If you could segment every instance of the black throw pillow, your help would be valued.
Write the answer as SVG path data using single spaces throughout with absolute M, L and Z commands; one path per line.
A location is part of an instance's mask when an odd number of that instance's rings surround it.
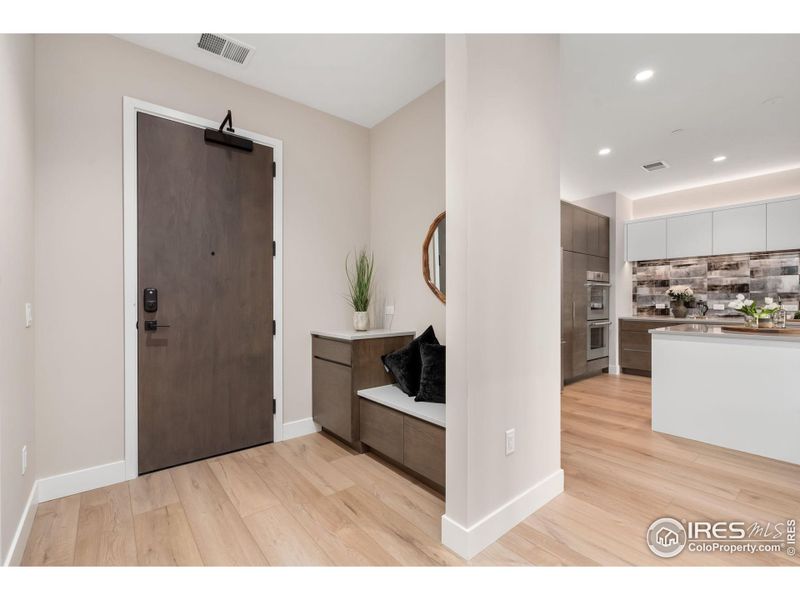
M 408 396 L 415 396 L 419 389 L 422 364 L 420 354 L 420 344 L 424 343 L 433 344 L 438 344 L 438 340 L 435 335 L 433 327 L 429 326 L 421 335 L 402 348 L 381 357 L 383 364 L 387 371 L 391 373 L 401 390 Z
M 420 347 L 422 364 L 421 379 L 418 393 L 415 399 L 418 402 L 446 403 L 445 388 L 445 345 L 423 343 Z

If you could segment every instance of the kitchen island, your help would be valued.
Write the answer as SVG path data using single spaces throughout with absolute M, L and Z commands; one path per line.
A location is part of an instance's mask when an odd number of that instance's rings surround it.
M 800 335 L 768 332 L 732 332 L 721 326 L 698 324 L 684 324 L 650 330 L 652 341 L 652 430 L 797 464 L 800 459 Z
M 650 376 L 651 368 L 651 341 L 649 331 L 653 329 L 675 324 L 691 323 L 736 325 L 745 323 L 742 317 L 723 317 L 719 316 L 698 318 L 699 317 L 681 319 L 664 315 L 639 315 L 641 316 L 620 317 L 618 330 L 619 340 L 619 348 L 618 359 L 621 373 Z

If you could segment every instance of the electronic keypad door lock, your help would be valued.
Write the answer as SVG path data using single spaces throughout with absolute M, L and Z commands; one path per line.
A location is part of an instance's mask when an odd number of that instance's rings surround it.
M 145 288 L 143 295 L 143 303 L 144 311 L 150 313 L 158 311 L 158 290 L 155 288 Z

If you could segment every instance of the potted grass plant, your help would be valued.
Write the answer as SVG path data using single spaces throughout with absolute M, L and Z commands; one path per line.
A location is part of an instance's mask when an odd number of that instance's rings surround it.
M 349 289 L 347 299 L 354 312 L 353 317 L 353 325 L 356 331 L 366 331 L 368 327 L 368 311 L 372 293 L 372 289 L 374 266 L 374 256 L 367 253 L 366 249 L 362 249 L 354 256 L 354 264 L 351 272 L 349 253 L 346 260 L 346 274 L 348 279 Z

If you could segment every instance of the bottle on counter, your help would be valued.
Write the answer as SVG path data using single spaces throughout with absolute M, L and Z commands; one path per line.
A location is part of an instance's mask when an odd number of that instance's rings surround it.
M 786 324 L 787 314 L 783 307 L 782 303 L 779 302 L 779 307 L 777 311 L 772 315 L 774 327 L 782 329 L 786 328 Z

